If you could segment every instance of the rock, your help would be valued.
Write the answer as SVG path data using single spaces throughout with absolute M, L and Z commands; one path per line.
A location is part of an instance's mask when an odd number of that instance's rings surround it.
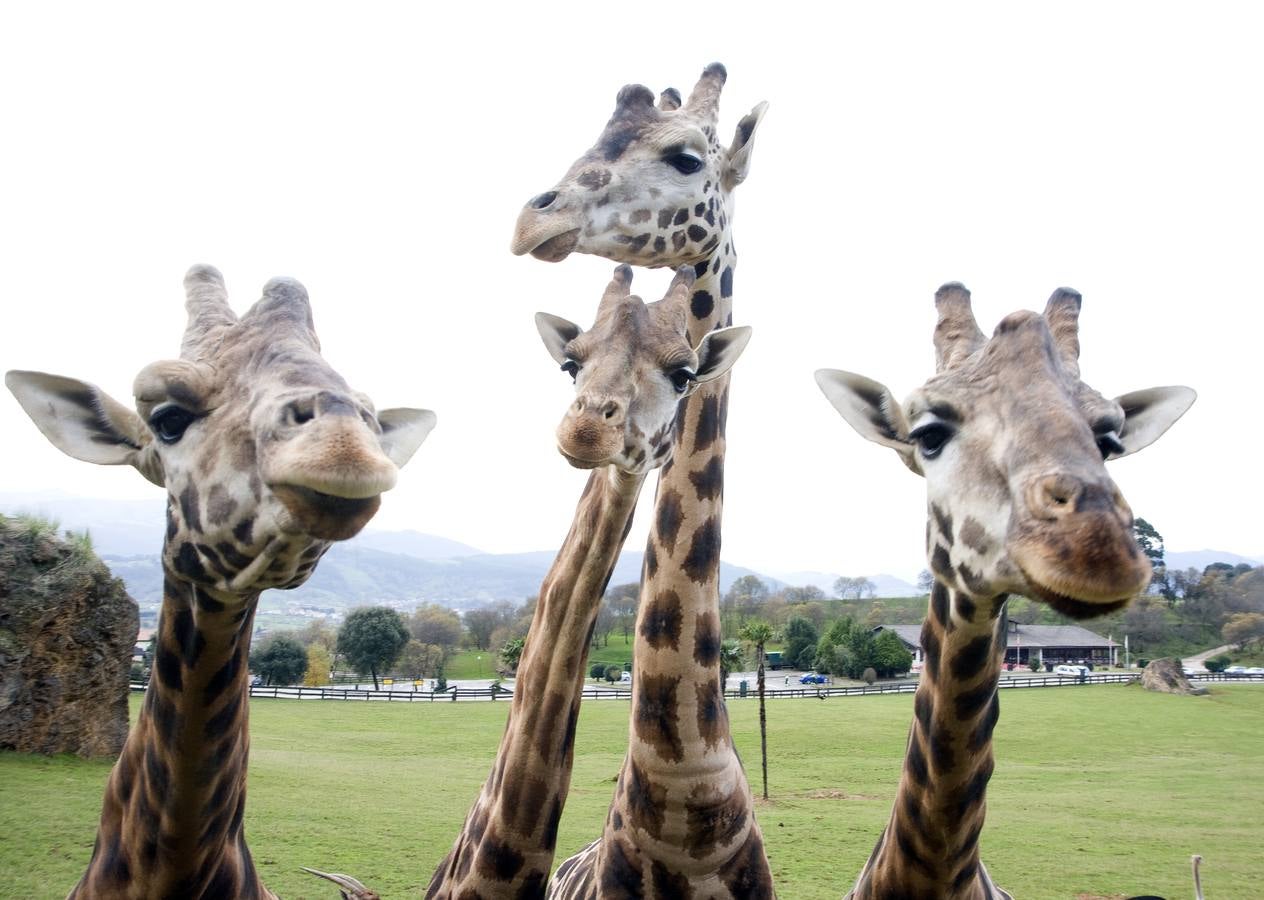
M 55 526 L 36 520 L 0 516 L 0 749 L 50 754 L 67 752 L 85 756 L 117 756 L 128 732 L 128 701 L 130 666 L 139 623 L 138 607 L 83 538 L 58 539 Z
M 1191 695 L 1202 695 L 1207 693 L 1207 689 L 1201 686 L 1192 685 L 1182 670 L 1180 660 L 1172 658 L 1153 659 L 1142 672 L 1141 679 L 1143 687 L 1148 690 L 1171 693 Z

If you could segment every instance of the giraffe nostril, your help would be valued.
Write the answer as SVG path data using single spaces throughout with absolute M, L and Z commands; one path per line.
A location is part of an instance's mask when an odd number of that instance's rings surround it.
M 619 405 L 615 400 L 610 400 L 605 403 L 602 408 L 603 417 L 608 420 L 614 418 L 619 411 Z
M 535 197 L 528 201 L 528 206 L 534 209 L 541 210 L 548 208 L 556 199 L 558 195 L 558 191 L 549 191 Z

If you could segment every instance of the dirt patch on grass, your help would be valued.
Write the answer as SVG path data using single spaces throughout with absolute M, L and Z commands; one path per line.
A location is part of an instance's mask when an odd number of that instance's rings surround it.
M 880 798 L 873 795 L 869 795 L 850 792 L 839 789 L 819 789 L 810 792 L 805 796 L 809 799 L 843 800 L 862 801 L 876 800 Z

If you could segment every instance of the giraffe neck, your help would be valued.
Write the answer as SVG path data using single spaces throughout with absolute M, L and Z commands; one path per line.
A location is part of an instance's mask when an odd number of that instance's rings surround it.
M 520 663 L 510 714 L 493 768 L 451 851 L 433 875 L 427 898 L 464 896 L 530 898 L 543 897 L 555 849 L 557 830 L 570 780 L 573 761 L 573 742 L 585 675 L 584 664 L 602 598 L 629 529 L 645 475 L 628 475 L 610 466 L 593 471 L 577 508 L 572 527 L 543 583 Z
M 138 719 L 109 778 L 94 851 L 87 871 L 71 897 L 158 896 L 197 896 L 272 897 L 257 877 L 242 830 L 248 749 L 248 652 L 258 592 L 236 596 L 208 592 L 181 580 L 168 568 L 164 573 L 164 594 L 151 678 Z
M 700 388 L 684 402 L 677 416 L 673 457 L 660 476 L 642 580 L 633 657 L 633 691 L 629 745 L 603 836 L 584 860 L 559 870 L 558 896 L 575 896 L 589 878 L 613 896 L 663 896 L 771 897 L 771 879 L 747 781 L 732 743 L 720 682 L 719 571 L 728 376 Z M 724 230 L 712 256 L 696 267 L 698 273 L 690 303 L 689 338 L 694 344 L 710 331 L 731 323 L 735 256 L 730 232 Z
M 993 770 L 992 733 L 999 715 L 998 683 L 1005 649 L 1007 624 L 1002 597 L 985 600 L 969 597 L 937 582 L 932 590 L 930 609 L 920 636 L 925 662 L 914 700 L 915 714 L 893 813 L 851 895 L 857 899 L 900 895 L 951 898 L 1009 897 L 993 885 L 979 859 L 978 840 L 985 818 L 985 791 Z

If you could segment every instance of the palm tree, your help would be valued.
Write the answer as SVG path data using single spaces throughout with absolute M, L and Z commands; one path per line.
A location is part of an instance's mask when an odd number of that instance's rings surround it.
M 759 702 L 759 710 L 761 741 L 761 759 L 763 782 L 763 799 L 768 800 L 768 788 L 766 738 L 765 683 L 765 645 L 773 638 L 773 628 L 766 622 L 751 618 L 743 624 L 739 633 L 741 638 L 755 648 L 757 663 L 757 687 Z

